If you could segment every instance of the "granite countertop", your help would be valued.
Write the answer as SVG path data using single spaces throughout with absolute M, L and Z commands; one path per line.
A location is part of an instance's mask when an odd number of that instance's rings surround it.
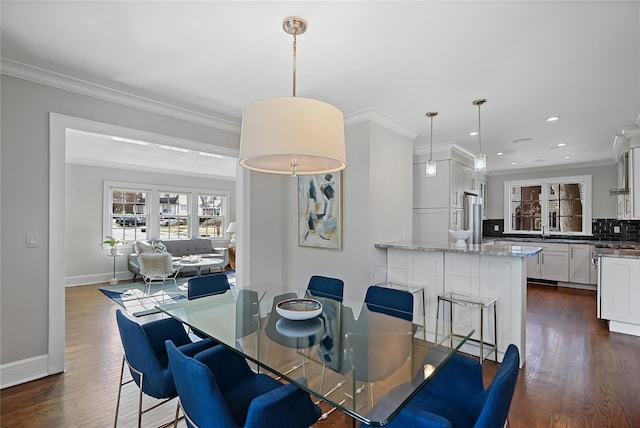
M 640 249 L 631 249 L 609 248 L 596 248 L 593 256 L 600 257 L 610 257 L 623 258 L 640 259 Z
M 630 241 L 608 241 L 592 240 L 563 238 L 541 238 L 533 235 L 531 238 L 516 237 L 503 236 L 499 237 L 488 237 L 482 240 L 488 243 L 495 240 L 516 242 L 557 243 L 580 244 L 589 244 L 594 245 L 598 248 L 631 249 L 640 250 L 640 242 Z
M 389 248 L 433 252 L 446 252 L 501 256 L 519 257 L 524 258 L 533 256 L 542 251 L 542 248 L 530 246 L 505 246 L 495 245 L 491 243 L 481 244 L 468 244 L 465 248 L 452 243 L 427 243 L 408 241 L 398 241 L 396 242 L 380 243 L 373 245 L 377 248 Z

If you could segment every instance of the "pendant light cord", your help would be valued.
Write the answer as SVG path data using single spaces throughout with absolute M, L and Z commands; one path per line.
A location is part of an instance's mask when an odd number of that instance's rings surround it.
M 478 128 L 479 148 L 479 152 L 482 153 L 481 130 L 481 107 L 482 103 L 478 103 Z
M 433 132 L 433 116 L 431 116 L 430 119 L 430 141 L 430 156 L 429 161 L 432 161 L 432 150 Z
M 294 25 L 293 32 L 293 97 L 297 96 L 296 95 L 296 55 L 297 41 L 296 37 L 297 29 Z

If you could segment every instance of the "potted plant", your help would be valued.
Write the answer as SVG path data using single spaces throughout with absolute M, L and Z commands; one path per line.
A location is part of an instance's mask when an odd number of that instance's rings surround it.
M 111 248 L 111 254 L 113 255 L 117 255 L 118 253 L 118 246 L 126 244 L 126 241 L 122 240 L 116 239 L 110 236 L 106 236 L 105 239 L 102 244 L 108 244 Z

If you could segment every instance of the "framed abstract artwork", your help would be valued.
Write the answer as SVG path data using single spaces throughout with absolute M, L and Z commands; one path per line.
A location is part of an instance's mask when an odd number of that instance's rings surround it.
M 299 246 L 338 250 L 342 249 L 342 172 L 311 175 L 298 176 L 298 212 L 299 234 Z

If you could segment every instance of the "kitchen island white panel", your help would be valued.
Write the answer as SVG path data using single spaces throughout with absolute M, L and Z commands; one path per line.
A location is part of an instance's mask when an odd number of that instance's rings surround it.
M 500 362 L 509 344 L 513 343 L 519 348 L 521 357 L 520 366 L 524 364 L 526 356 L 526 286 L 527 258 L 535 255 L 542 250 L 538 247 L 527 247 L 499 246 L 488 244 L 457 247 L 452 244 L 443 244 L 400 242 L 376 244 L 376 248 L 387 248 L 387 281 L 402 283 L 425 289 L 427 316 L 435 316 L 437 308 L 437 296 L 450 291 L 457 291 L 471 296 L 498 297 L 497 311 L 498 333 L 498 358 Z M 476 331 L 473 338 L 479 338 L 480 320 L 478 312 L 471 308 L 455 307 L 455 322 L 471 325 Z M 492 329 L 493 315 L 485 314 L 484 327 L 486 341 L 493 341 Z M 466 347 L 465 352 L 474 353 L 474 347 Z M 448 318 L 448 313 L 441 313 L 441 317 Z

